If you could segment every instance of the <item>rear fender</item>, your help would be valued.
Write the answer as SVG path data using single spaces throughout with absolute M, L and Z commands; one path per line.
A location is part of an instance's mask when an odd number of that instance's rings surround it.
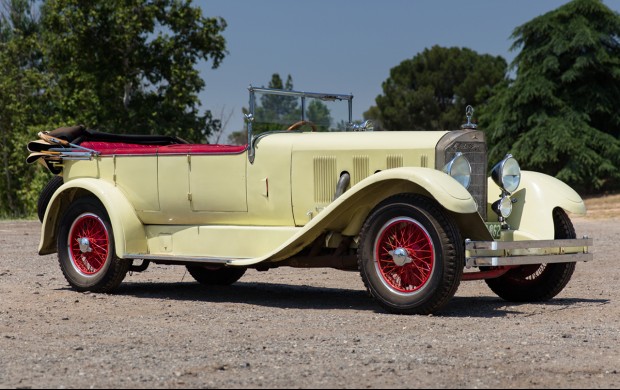
M 514 240 L 543 240 L 554 239 L 554 233 L 553 210 L 558 207 L 572 214 L 582 215 L 586 214 L 586 207 L 581 197 L 571 188 L 561 181 L 551 176 L 536 172 L 528 171 L 522 171 L 520 188 L 510 197 L 514 200 L 512 214 L 506 220 L 515 233 Z M 488 197 L 490 204 L 500 197 L 501 190 L 489 177 L 488 184 Z M 488 216 L 497 216 L 490 209 Z
M 101 180 L 89 178 L 81 178 L 69 181 L 59 188 L 50 201 L 43 220 L 42 233 L 39 248 L 39 254 L 44 255 L 57 253 L 56 238 L 60 221 L 65 212 L 76 199 L 87 196 L 94 196 L 102 203 L 108 214 L 112 226 L 117 256 L 121 258 L 128 253 L 147 253 L 147 244 L 145 230 L 134 209 L 121 191 L 111 183 Z

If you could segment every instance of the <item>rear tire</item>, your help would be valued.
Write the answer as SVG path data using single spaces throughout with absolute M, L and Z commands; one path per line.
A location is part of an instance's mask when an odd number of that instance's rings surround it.
M 103 293 L 111 292 L 119 286 L 127 274 L 131 262 L 117 257 L 115 253 L 115 245 L 112 229 L 107 212 L 98 199 L 91 197 L 85 197 L 77 200 L 71 204 L 61 219 L 57 240 L 58 258 L 61 269 L 66 279 L 73 288 L 82 292 L 87 291 Z
M 485 280 L 493 292 L 506 301 L 517 302 L 540 302 L 550 300 L 559 294 L 567 285 L 575 271 L 576 263 L 557 263 L 553 264 L 541 264 L 524 266 L 511 270 L 499 278 Z M 553 214 L 555 233 L 555 239 L 572 239 L 577 237 L 573 225 L 565 211 L 559 208 L 554 210 Z
M 191 265 L 186 266 L 186 267 L 191 276 L 198 282 L 201 284 L 209 286 L 224 286 L 231 285 L 238 281 L 246 272 L 246 268 L 212 268 L 203 266 Z
M 50 180 L 42 190 L 39 196 L 37 207 L 37 212 L 40 222 L 43 222 L 44 217 L 49 203 L 51 199 L 54 194 L 64 183 L 63 177 L 59 176 L 53 176 Z
M 455 224 L 434 200 L 418 195 L 403 194 L 394 196 L 381 203 L 373 210 L 362 228 L 358 253 L 358 263 L 362 279 L 369 293 L 379 304 L 392 313 L 403 314 L 430 314 L 442 308 L 455 294 L 461 281 L 464 265 L 464 250 L 459 231 Z

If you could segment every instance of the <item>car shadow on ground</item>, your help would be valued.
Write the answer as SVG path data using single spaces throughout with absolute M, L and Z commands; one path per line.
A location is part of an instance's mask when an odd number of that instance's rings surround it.
M 587 307 L 591 307 L 609 304 L 610 300 L 600 299 L 568 298 L 556 298 L 545 302 L 527 303 L 509 302 L 495 296 L 487 297 L 459 297 L 457 296 L 438 314 L 447 317 L 478 317 L 482 318 L 501 317 L 511 316 L 524 318 L 562 310 L 569 310 Z
M 199 301 L 215 303 L 235 303 L 286 309 L 343 310 L 366 311 L 387 314 L 365 291 L 361 290 L 254 282 L 238 282 L 231 286 L 204 286 L 194 282 L 168 283 L 140 283 L 124 283 L 114 294 L 144 299 L 161 299 L 177 301 Z M 523 317 L 542 314 L 546 312 L 604 305 L 610 303 L 607 299 L 558 298 L 542 303 L 511 303 L 494 296 L 490 297 L 472 297 L 456 296 L 440 311 L 434 315 L 442 317 L 468 317 L 493 318 L 510 316 Z

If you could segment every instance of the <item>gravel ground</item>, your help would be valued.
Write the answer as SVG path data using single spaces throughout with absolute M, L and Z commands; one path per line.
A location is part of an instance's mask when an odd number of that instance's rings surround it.
M 436 316 L 400 316 L 387 314 L 367 296 L 358 273 L 327 270 L 280 269 L 262 273 L 250 271 L 235 285 L 225 288 L 204 288 L 193 281 L 183 267 L 152 266 L 144 273 L 128 276 L 116 295 L 105 295 L 74 292 L 65 281 L 54 256 L 38 257 L 39 222 L 0 222 L 0 388 L 213 388 L 427 388 L 620 388 L 620 265 L 616 257 L 620 250 L 620 221 L 619 217 L 574 219 L 578 235 L 595 237 L 595 262 L 578 264 L 574 278 L 557 298 L 544 304 L 510 304 L 499 299 L 481 282 L 464 282 L 450 304 Z

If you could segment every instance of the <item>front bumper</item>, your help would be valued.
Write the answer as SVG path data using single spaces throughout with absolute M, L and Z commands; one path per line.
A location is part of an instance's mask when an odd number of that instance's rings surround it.
M 593 254 L 589 253 L 589 247 L 593 245 L 593 238 L 584 237 L 580 239 L 542 240 L 512 241 L 476 241 L 466 240 L 466 268 L 485 266 L 513 266 L 554 263 L 586 262 L 593 260 Z

